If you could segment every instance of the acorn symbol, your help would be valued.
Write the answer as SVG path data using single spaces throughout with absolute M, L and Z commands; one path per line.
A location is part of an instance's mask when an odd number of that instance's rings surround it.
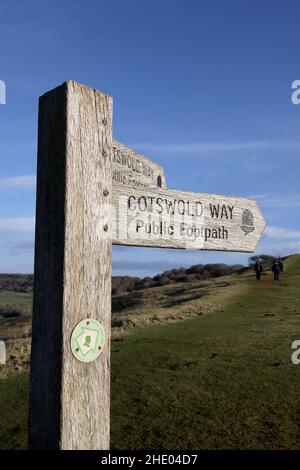
M 242 214 L 242 222 L 241 229 L 245 232 L 245 236 L 253 231 L 254 231 L 253 216 L 253 214 L 250 210 L 246 209 L 248 210 L 244 210 Z

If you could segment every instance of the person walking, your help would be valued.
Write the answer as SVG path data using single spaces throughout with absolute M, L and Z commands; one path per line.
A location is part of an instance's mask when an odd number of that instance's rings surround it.
M 254 265 L 254 270 L 256 277 L 257 280 L 260 280 L 261 276 L 261 273 L 263 269 L 261 263 L 257 260 Z
M 278 259 L 275 259 L 272 266 L 272 271 L 274 275 L 274 280 L 277 281 L 279 280 L 279 276 L 281 272 L 280 264 Z

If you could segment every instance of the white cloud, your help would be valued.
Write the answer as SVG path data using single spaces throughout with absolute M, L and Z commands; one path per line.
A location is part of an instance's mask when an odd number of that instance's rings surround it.
M 286 239 L 300 238 L 300 231 L 283 228 L 278 227 L 268 226 L 265 231 L 266 235 L 271 238 Z
M 29 217 L 27 218 L 0 218 L 0 232 L 30 232 L 30 233 L 34 232 L 35 224 L 35 218 L 33 217 Z
M 132 144 L 131 146 L 141 151 L 149 151 L 173 153 L 181 153 L 186 152 L 191 153 L 214 152 L 243 151 L 242 150 L 300 150 L 300 141 L 289 140 L 283 141 L 262 140 L 260 141 L 247 141 L 225 142 L 206 142 L 184 143 L 173 144 L 173 143 L 160 144 L 144 143 L 140 143 Z
M 276 256 L 283 256 L 291 254 L 299 253 L 300 249 L 300 241 L 283 242 L 273 243 L 270 244 L 265 242 L 261 244 L 260 244 L 257 250 L 256 249 L 256 254 L 262 254 L 260 253 L 268 254 Z
M 271 193 L 267 193 L 265 194 L 257 194 L 246 196 L 249 197 L 251 199 L 262 199 L 269 198 L 271 195 Z
M 13 188 L 20 189 L 27 188 L 34 189 L 36 185 L 36 176 L 34 175 L 23 175 L 19 176 L 16 176 L 8 177 L 0 179 L 0 189 Z
M 292 194 L 294 195 L 280 196 L 275 196 L 266 195 L 261 197 L 261 203 L 264 207 L 277 208 L 287 208 L 300 207 L 300 194 Z
M 174 261 L 171 261 L 163 259 L 150 261 L 144 260 L 145 261 L 137 260 L 133 260 L 127 259 L 129 260 L 113 260 L 113 269 L 118 270 L 122 269 L 130 271 L 133 270 L 148 270 L 152 271 L 154 270 L 158 272 L 174 268 Z M 183 264 L 185 267 L 190 266 L 189 261 Z
M 28 253 L 32 253 L 34 249 L 34 241 L 32 240 L 26 240 L 24 241 L 19 241 L 11 242 L 7 244 L 7 247 L 9 254 L 14 255 L 18 255 Z

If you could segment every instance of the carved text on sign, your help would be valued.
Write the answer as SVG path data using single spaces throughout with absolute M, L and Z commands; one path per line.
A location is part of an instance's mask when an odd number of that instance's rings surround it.
M 116 184 L 138 188 L 155 187 L 166 189 L 166 182 L 163 168 L 152 160 L 138 153 L 126 145 L 114 140 L 112 148 L 112 181 L 114 185 Z
M 265 223 L 259 210 L 254 200 L 250 199 L 209 194 L 147 188 L 148 189 L 131 190 L 122 186 L 115 186 L 113 193 L 113 216 L 114 224 L 112 237 L 115 244 L 175 248 L 211 249 L 229 251 L 242 251 L 249 252 L 254 250 L 264 228 Z

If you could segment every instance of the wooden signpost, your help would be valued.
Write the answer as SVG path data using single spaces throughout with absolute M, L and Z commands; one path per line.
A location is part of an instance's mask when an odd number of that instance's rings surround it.
M 29 448 L 34 449 L 109 449 L 110 419 L 110 347 L 111 313 L 111 243 L 128 245 L 237 251 L 254 251 L 264 229 L 265 222 L 254 200 L 242 198 L 167 190 L 165 176 L 162 167 L 121 143 L 112 140 L 112 98 L 94 89 L 70 81 L 41 96 L 39 106 L 38 157 L 35 260 L 29 419 Z
M 170 248 L 185 248 L 229 251 L 254 252 L 265 226 L 264 220 L 254 200 L 243 198 L 169 190 L 151 189 L 135 189 L 120 187 L 114 187 L 112 196 L 113 210 L 113 244 Z
M 152 160 L 138 153 L 129 147 L 117 141 L 113 140 L 112 149 L 112 185 L 116 184 L 127 187 L 140 189 L 146 187 L 161 188 L 166 189 L 167 187 L 163 168 Z

